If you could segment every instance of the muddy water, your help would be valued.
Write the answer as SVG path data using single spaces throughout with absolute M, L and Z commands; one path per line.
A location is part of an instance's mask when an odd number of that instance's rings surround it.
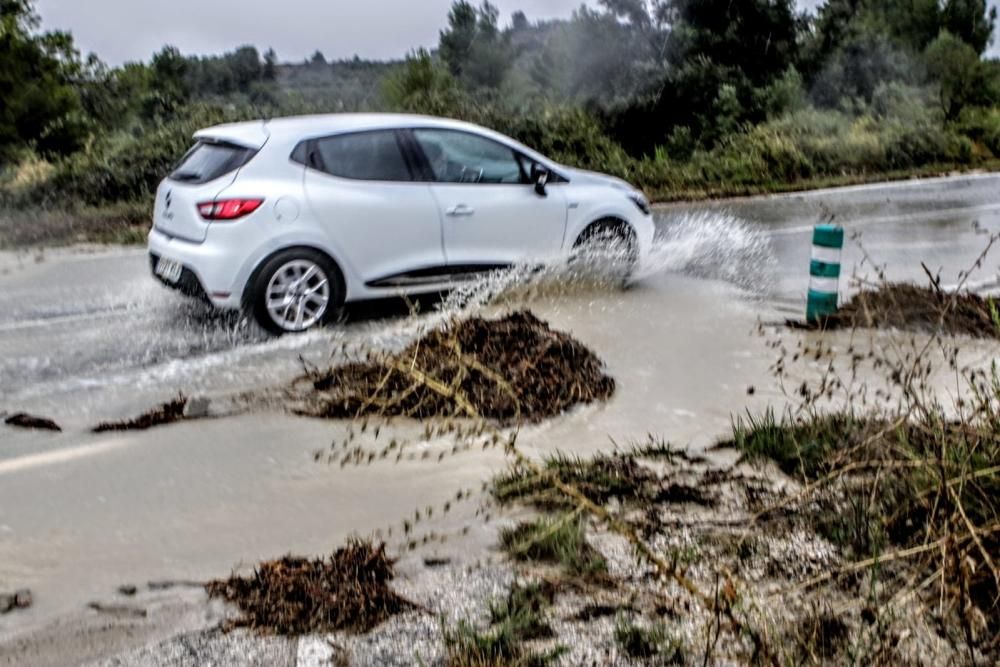
M 225 574 L 232 566 L 287 552 L 319 553 L 350 534 L 390 523 L 418 506 L 441 502 L 460 487 L 474 488 L 502 463 L 496 455 L 467 455 L 434 466 L 418 461 L 345 470 L 313 463 L 312 453 L 345 436 L 345 426 L 267 414 L 170 427 L 143 434 L 92 437 L 85 429 L 96 421 L 130 415 L 178 392 L 223 394 L 281 382 L 299 371 L 302 362 L 323 363 L 344 345 L 398 346 L 443 316 L 405 317 L 387 308 L 362 309 L 347 326 L 298 337 L 270 340 L 237 320 L 207 311 L 167 292 L 151 281 L 142 250 L 74 250 L 0 257 L 0 410 L 29 410 L 56 418 L 66 429 L 58 435 L 0 429 L 0 589 L 28 586 L 36 590 L 36 606 L 28 612 L 0 619 L 0 665 L 4 639 L 112 593 L 119 584 L 161 578 L 203 578 Z M 593 452 L 657 434 L 682 447 L 702 448 L 727 430 L 733 415 L 787 400 L 768 370 L 777 353 L 769 347 L 768 325 L 804 310 L 811 225 L 830 216 L 860 234 L 865 251 L 894 278 L 920 278 L 920 260 L 952 284 L 980 250 L 984 240 L 974 226 L 1000 231 L 1000 177 L 986 176 L 659 209 L 660 240 L 638 283 L 626 292 L 558 275 L 533 276 L 528 286 L 518 281 L 499 298 L 489 288 L 464 300 L 487 312 L 523 305 L 592 346 L 606 361 L 619 389 L 609 404 L 582 408 L 523 433 L 522 444 L 533 451 Z M 857 243 L 849 243 L 844 262 L 848 270 L 872 273 Z M 987 288 L 996 280 L 997 254 L 971 277 Z M 984 361 L 996 352 L 989 344 L 969 344 L 970 355 Z M 469 506 L 445 524 L 456 531 L 475 509 Z M 414 438 L 414 426 L 396 426 L 400 438 Z

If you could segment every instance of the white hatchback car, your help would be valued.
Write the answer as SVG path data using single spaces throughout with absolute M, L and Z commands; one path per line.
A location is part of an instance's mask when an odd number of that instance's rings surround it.
M 162 283 L 223 308 L 249 310 L 262 327 L 276 333 L 299 332 L 333 320 L 345 302 L 446 290 L 464 278 L 518 263 L 569 255 L 582 245 L 624 244 L 631 262 L 648 253 L 655 232 L 647 200 L 639 190 L 618 179 L 562 166 L 507 137 L 478 126 L 430 117 L 378 114 L 334 114 L 222 125 L 196 132 L 194 145 L 158 189 L 148 247 L 153 273 Z

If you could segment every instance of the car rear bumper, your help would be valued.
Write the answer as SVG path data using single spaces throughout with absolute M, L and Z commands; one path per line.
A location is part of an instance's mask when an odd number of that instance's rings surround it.
M 242 286 L 238 279 L 238 271 L 232 267 L 239 267 L 239 258 L 231 257 L 213 244 L 204 243 L 200 244 L 171 237 L 154 228 L 149 234 L 148 243 L 151 267 L 154 277 L 168 287 L 192 297 L 204 300 L 219 308 L 228 309 L 237 309 L 241 307 Z M 162 257 L 179 263 L 183 266 L 180 278 L 175 284 L 155 275 L 156 264 Z

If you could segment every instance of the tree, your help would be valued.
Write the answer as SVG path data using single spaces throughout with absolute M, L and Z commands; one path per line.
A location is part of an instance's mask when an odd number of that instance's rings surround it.
M 946 0 L 942 10 L 942 28 L 971 46 L 977 55 L 981 55 L 991 42 L 997 18 L 997 7 L 987 9 L 986 0 Z
M 0 161 L 11 160 L 19 149 L 31 146 L 44 155 L 66 154 L 78 148 L 87 134 L 87 124 L 80 98 L 72 83 L 72 77 L 83 69 L 69 33 L 52 33 L 34 34 L 40 23 L 30 0 L 0 0 L 0 130 Z
M 153 56 L 150 66 L 150 89 L 143 103 L 143 116 L 148 119 L 156 119 L 170 117 L 186 102 L 190 99 L 192 92 L 188 77 L 191 67 L 189 61 L 183 57 L 177 48 L 167 45 Z
M 254 46 L 242 46 L 233 53 L 228 55 L 224 58 L 225 64 L 230 71 L 236 90 L 245 93 L 249 91 L 252 85 L 261 80 L 263 76 L 263 70 L 259 53 Z
M 511 30 L 515 32 L 522 32 L 526 30 L 531 26 L 526 15 L 523 11 L 515 11 L 512 16 Z
M 307 64 L 314 66 L 323 66 L 327 65 L 327 61 L 323 54 L 320 50 L 316 50 L 312 56 L 307 60 Z
M 266 81 L 275 81 L 277 74 L 277 54 L 273 48 L 269 48 L 264 55 L 264 64 L 262 74 L 262 78 Z
M 793 0 L 744 0 L 740 2 L 729 0 L 669 0 L 663 4 L 662 14 L 672 27 L 670 46 L 671 63 L 678 67 L 693 58 L 703 57 L 721 66 L 739 69 L 754 86 L 764 86 L 781 76 L 797 60 L 797 27 Z
M 468 86 L 474 88 L 495 88 L 500 85 L 513 62 L 513 56 L 510 50 L 509 35 L 502 33 L 499 28 L 499 10 L 487 0 L 478 9 L 466 0 L 458 0 L 453 4 L 448 17 L 449 24 L 446 30 L 441 31 L 439 41 L 439 54 L 453 76 Z
M 985 66 L 980 60 L 975 48 L 963 40 L 943 30 L 940 35 L 929 45 L 924 55 L 929 74 L 937 83 L 939 101 L 946 120 L 956 120 L 966 106 L 978 104 L 989 104 L 989 75 Z
M 406 62 L 383 80 L 383 94 L 391 108 L 401 111 L 428 113 L 442 115 L 453 111 L 456 89 L 454 80 L 447 70 L 440 66 L 426 49 L 420 49 L 407 56 Z

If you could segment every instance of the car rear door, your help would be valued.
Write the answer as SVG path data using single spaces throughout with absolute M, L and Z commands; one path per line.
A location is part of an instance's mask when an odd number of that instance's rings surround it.
M 567 205 L 562 188 L 552 187 L 544 197 L 536 193 L 528 172 L 528 162 L 512 148 L 485 136 L 462 130 L 431 128 L 414 128 L 410 134 L 414 148 L 418 152 L 432 181 L 432 190 L 441 212 L 445 256 L 450 266 L 474 267 L 512 264 L 531 258 L 546 258 L 559 252 L 563 245 L 567 218 Z
M 325 229 L 334 245 L 365 283 L 370 286 L 390 286 L 401 282 L 407 275 L 423 270 L 440 268 L 445 262 L 441 235 L 441 221 L 437 205 L 428 184 L 416 177 L 410 154 L 404 151 L 403 139 L 398 130 L 386 129 L 339 134 L 309 141 L 301 152 L 306 163 L 305 188 L 307 199 L 314 216 Z

